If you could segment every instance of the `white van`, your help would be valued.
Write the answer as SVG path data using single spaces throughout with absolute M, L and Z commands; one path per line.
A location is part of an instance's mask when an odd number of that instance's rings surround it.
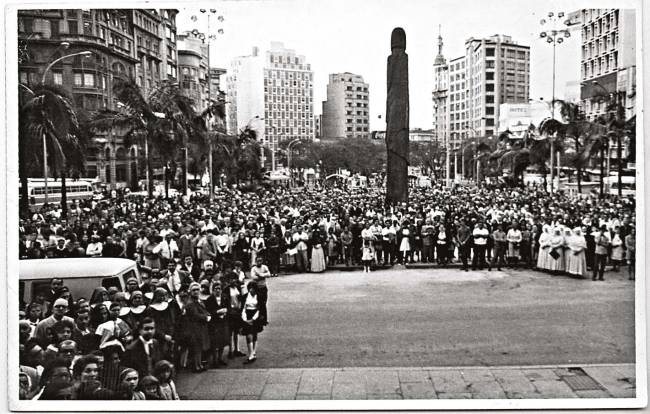
M 114 286 L 123 292 L 126 280 L 132 276 L 136 277 L 140 284 L 141 280 L 137 263 L 133 260 L 118 258 L 99 258 L 66 258 L 23 260 L 19 260 L 19 279 L 22 298 L 25 303 L 30 303 L 38 291 L 47 291 L 52 278 L 59 278 L 63 280 L 63 284 L 70 289 L 72 296 L 75 300 L 81 297 L 89 299 L 94 289 L 100 286 L 107 288 Z

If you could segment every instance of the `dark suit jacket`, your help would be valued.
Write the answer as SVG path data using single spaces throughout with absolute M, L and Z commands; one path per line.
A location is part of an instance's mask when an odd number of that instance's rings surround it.
M 160 360 L 164 358 L 163 353 L 163 346 L 156 339 L 152 339 L 153 343 L 150 347 L 150 354 L 148 357 L 144 349 L 144 345 L 139 337 L 126 347 L 126 350 L 124 356 L 124 366 L 137 370 L 141 378 L 147 375 L 151 375 L 150 369 Z

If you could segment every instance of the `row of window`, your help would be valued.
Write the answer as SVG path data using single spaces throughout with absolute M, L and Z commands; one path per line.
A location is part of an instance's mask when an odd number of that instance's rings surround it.
M 285 79 L 294 80 L 313 81 L 313 73 L 309 72 L 282 71 L 280 70 L 265 70 L 265 79 Z
M 618 33 L 608 36 L 604 36 L 600 39 L 596 41 L 593 41 L 586 45 L 582 45 L 582 59 L 585 60 L 590 59 L 604 53 L 606 53 L 610 50 L 615 50 L 619 43 Z
M 302 65 L 303 64 L 298 65 L 274 63 L 273 64 L 272 62 L 271 67 L 278 69 L 283 69 L 304 70 L 311 70 L 311 68 L 310 64 Z
M 619 53 L 615 52 L 608 55 L 602 56 L 599 58 L 590 61 L 583 64 L 581 68 L 581 74 L 583 79 L 601 75 L 614 71 L 618 68 L 618 54 Z
M 359 92 L 368 92 L 368 88 L 366 87 L 362 87 L 358 86 L 357 88 L 356 86 L 356 91 Z M 353 86 L 347 86 L 346 89 L 348 91 L 354 91 Z
M 266 128 L 266 136 L 269 137 L 273 136 L 273 137 L 281 135 L 292 134 L 299 134 L 303 135 L 308 134 L 312 135 L 313 131 L 311 128 L 283 127 L 285 128 Z M 286 139 L 294 139 L 294 137 L 286 137 Z
M 73 193 L 88 192 L 92 192 L 92 187 L 88 185 L 66 185 L 66 187 L 68 194 Z M 32 188 L 30 194 L 33 195 L 45 195 L 45 187 L 36 187 Z M 58 186 L 56 187 L 49 186 L 47 189 L 47 194 L 61 194 L 61 187 Z
M 281 104 L 271 104 L 265 103 L 265 110 L 270 111 L 280 111 L 279 114 L 284 114 L 284 111 L 289 111 L 290 114 L 294 113 L 301 114 L 303 118 L 305 113 L 309 114 L 313 113 L 312 107 L 311 105 Z
M 368 132 L 368 127 L 356 127 L 356 131 L 359 132 Z M 353 127 L 347 127 L 346 131 L 349 132 L 353 132 Z
M 293 64 L 297 65 L 301 64 L 299 57 L 294 56 L 290 56 L 276 55 L 271 54 L 270 57 L 269 61 L 272 63 L 282 63 Z

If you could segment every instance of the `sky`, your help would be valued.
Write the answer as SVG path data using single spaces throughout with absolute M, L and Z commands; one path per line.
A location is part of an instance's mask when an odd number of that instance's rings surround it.
M 464 54 L 464 41 L 471 37 L 480 38 L 498 34 L 510 35 L 516 43 L 531 46 L 530 98 L 550 100 L 552 95 L 552 47 L 538 36 L 545 28 L 539 23 L 550 11 L 567 13 L 585 7 L 615 7 L 613 2 L 577 0 L 553 1 L 510 0 L 490 1 L 450 0 L 269 0 L 247 1 L 228 0 L 201 3 L 188 7 L 183 4 L 173 3 L 178 10 L 177 32 L 195 29 L 207 32 L 207 16 L 199 12 L 200 7 L 217 9 L 210 21 L 211 32 L 218 35 L 211 43 L 211 66 L 228 68 L 233 57 L 251 54 L 254 45 L 262 51 L 268 49 L 271 41 L 282 41 L 286 47 L 305 57 L 314 72 L 314 114 L 321 114 L 329 73 L 350 72 L 362 75 L 370 90 L 370 130 L 385 130 L 386 61 L 390 51 L 390 34 L 394 27 L 403 27 L 406 33 L 409 60 L 410 128 L 431 128 L 433 122 L 431 93 L 433 85 L 433 61 L 438 52 L 438 32 L 440 28 L 444 43 L 443 54 L 448 61 Z M 563 98 L 566 82 L 579 81 L 580 71 L 580 30 L 556 48 L 556 97 Z M 615 3 L 618 8 L 636 4 L 631 0 Z M 218 22 L 216 16 L 224 16 L 223 22 Z M 223 29 L 223 34 L 217 34 L 217 29 Z

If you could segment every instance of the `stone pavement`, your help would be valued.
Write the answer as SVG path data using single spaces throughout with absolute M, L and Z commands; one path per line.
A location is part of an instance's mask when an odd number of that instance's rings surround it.
M 387 399 L 391 400 L 414 399 L 523 399 L 578 398 L 634 398 L 636 394 L 635 364 L 593 364 L 574 366 L 560 365 L 546 366 L 455 367 L 451 368 L 438 367 L 344 368 L 218 369 L 198 374 L 181 373 L 176 382 L 181 399 L 204 400 L 362 400 Z

